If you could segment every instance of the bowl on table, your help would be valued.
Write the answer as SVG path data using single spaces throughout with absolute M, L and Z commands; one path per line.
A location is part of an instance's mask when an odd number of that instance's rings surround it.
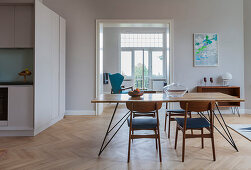
M 187 88 L 181 85 L 176 83 L 171 83 L 173 84 L 168 85 L 163 88 L 164 92 L 168 95 L 166 96 L 173 97 L 183 97 L 187 91 Z
M 143 95 L 145 93 L 143 91 L 137 92 L 139 91 L 132 91 L 128 92 L 128 95 L 132 97 L 139 97 Z

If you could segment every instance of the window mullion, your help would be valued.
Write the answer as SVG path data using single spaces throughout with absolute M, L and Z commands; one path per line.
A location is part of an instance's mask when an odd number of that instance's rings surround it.
M 133 87 L 135 84 L 135 66 L 134 68 L 135 62 L 135 51 L 133 50 L 131 50 L 132 54 L 132 63 L 131 68 L 132 66 L 131 70 L 132 68 L 132 73 Z
M 152 51 L 150 48 L 149 53 L 149 81 L 150 79 L 149 83 L 150 81 L 150 87 L 152 90 Z

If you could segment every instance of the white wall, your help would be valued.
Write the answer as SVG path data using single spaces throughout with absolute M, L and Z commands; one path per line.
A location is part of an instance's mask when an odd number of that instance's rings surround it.
M 244 61 L 243 14 L 243 0 L 104 0 L 44 0 L 46 5 L 67 19 L 67 38 L 66 99 L 66 108 L 69 110 L 93 110 L 94 106 L 89 102 L 95 95 L 95 19 L 174 19 L 174 81 L 184 84 L 192 90 L 204 76 L 211 76 L 216 78 L 223 73 L 230 71 L 233 75 L 232 85 L 236 85 L 241 87 L 242 98 L 244 95 Z M 193 33 L 199 33 L 202 32 L 215 32 L 219 33 L 220 39 L 220 67 L 193 67 Z
M 251 76 L 250 78 L 251 72 L 251 66 L 250 68 L 251 60 L 251 1 L 249 0 L 244 0 L 244 32 L 245 54 L 245 96 L 246 102 L 245 106 L 247 109 L 251 109 Z

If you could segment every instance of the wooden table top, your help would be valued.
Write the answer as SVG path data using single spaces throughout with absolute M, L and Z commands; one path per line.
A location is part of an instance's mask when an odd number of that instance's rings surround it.
M 99 97 L 92 100 L 91 103 L 124 103 L 129 101 L 134 102 L 149 102 L 153 101 L 160 102 L 171 102 L 190 101 L 207 101 L 226 102 L 244 102 L 245 100 L 240 98 L 221 93 L 187 93 L 182 97 L 178 97 L 176 98 L 172 97 L 168 97 L 166 94 L 162 93 L 157 93 L 147 94 L 147 93 L 140 97 L 131 97 L 127 94 L 103 94 L 99 96 Z

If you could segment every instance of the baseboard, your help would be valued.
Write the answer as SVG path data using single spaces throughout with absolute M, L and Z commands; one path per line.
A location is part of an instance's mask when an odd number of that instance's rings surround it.
M 251 114 L 251 109 L 240 109 L 240 114 Z
M 93 110 L 66 110 L 65 115 L 96 115 L 96 112 Z
M 51 126 L 64 118 L 64 115 L 62 115 L 58 117 L 45 124 L 34 130 L 34 136 L 36 136 L 38 134 Z
M 239 114 L 251 114 L 251 109 L 239 109 Z M 233 114 L 231 109 L 224 109 L 220 108 L 220 112 L 223 114 Z M 219 111 L 215 110 L 216 112 L 214 113 L 218 114 L 218 112 Z M 194 114 L 198 114 L 195 112 L 191 113 Z M 236 112 L 235 114 L 237 114 Z
M 226 109 L 220 108 L 221 113 L 224 114 L 233 114 L 231 109 Z M 247 109 L 241 109 L 240 107 L 239 112 L 239 114 L 250 114 L 251 112 L 251 110 Z M 234 113 L 237 114 L 237 112 Z M 217 111 L 216 112 L 217 114 Z
M 9 136 L 34 136 L 34 130 L 1 130 L 0 132 L 0 136 L 2 137 L 6 136 L 4 137 Z

